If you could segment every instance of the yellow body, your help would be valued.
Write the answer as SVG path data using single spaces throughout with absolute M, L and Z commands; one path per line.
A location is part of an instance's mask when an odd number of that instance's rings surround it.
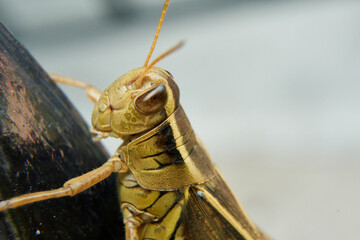
M 265 239 L 264 235 L 253 225 L 239 204 L 219 172 L 213 164 L 205 148 L 195 134 L 179 102 L 179 90 L 171 74 L 160 68 L 152 67 L 144 74 L 145 68 L 134 69 L 116 80 L 103 94 L 93 112 L 93 125 L 96 131 L 104 134 L 121 137 L 125 140 L 114 157 L 118 157 L 124 161 L 130 172 L 120 174 L 118 179 L 119 189 L 119 197 L 127 232 L 127 239 L 244 239 L 248 240 L 259 239 Z M 145 109 L 139 109 L 136 104 L 141 104 L 137 99 L 147 100 L 148 95 L 155 98 L 157 93 L 163 102 L 155 101 L 159 108 L 145 104 Z M 209 232 L 201 235 L 201 229 Z M 149 114 L 146 108 L 152 109 Z M 196 220 L 200 216 L 202 221 Z

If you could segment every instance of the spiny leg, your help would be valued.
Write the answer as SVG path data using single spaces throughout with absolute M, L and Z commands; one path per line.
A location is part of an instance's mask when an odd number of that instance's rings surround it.
M 9 209 L 44 200 L 63 197 L 68 196 L 73 196 L 89 188 L 110 176 L 111 173 L 116 172 L 127 172 L 128 168 L 124 162 L 120 157 L 116 155 L 112 157 L 100 167 L 82 175 L 78 177 L 69 180 L 60 188 L 52 190 L 33 193 L 23 195 L 0 202 L 0 211 L 3 211 Z
M 55 80 L 55 82 L 68 85 L 84 89 L 86 92 L 88 97 L 93 103 L 97 103 L 101 96 L 102 92 L 94 86 L 84 82 L 74 79 L 64 76 L 52 73 L 49 73 L 49 75 L 54 82 Z

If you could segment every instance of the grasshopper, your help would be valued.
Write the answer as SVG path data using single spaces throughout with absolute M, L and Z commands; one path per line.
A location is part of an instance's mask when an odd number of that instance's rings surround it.
M 125 226 L 126 240 L 147 239 L 243 239 L 247 240 L 270 239 L 252 223 L 217 168 L 212 162 L 204 146 L 194 132 L 186 115 L 179 101 L 179 89 L 173 77 L 168 71 L 154 66 L 160 60 L 180 47 L 182 42 L 161 55 L 149 64 L 170 0 L 166 0 L 149 54 L 143 66 L 130 71 L 116 80 L 103 92 L 88 84 L 62 76 L 51 74 L 51 78 L 57 82 L 67 84 L 85 89 L 89 98 L 95 105 L 92 116 L 93 133 L 100 139 L 110 137 L 123 139 L 123 143 L 112 157 L 98 168 L 68 181 L 60 188 L 52 190 L 27 194 L 0 202 L 1 211 L 44 200 L 76 195 L 105 179 L 115 172 L 118 173 L 118 196 Z

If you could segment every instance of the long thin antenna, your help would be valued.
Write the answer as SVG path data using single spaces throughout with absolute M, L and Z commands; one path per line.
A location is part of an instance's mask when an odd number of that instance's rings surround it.
M 150 51 L 145 62 L 144 66 L 145 68 L 148 64 L 154 50 L 159 34 L 162 24 L 164 20 L 169 3 L 169 0 L 166 0 L 164 4 L 163 9 L 158 25 L 153 41 L 151 46 Z
M 145 65 L 146 69 L 143 72 L 139 79 L 141 79 L 142 80 L 145 75 L 148 71 L 150 69 L 159 61 L 165 57 L 178 49 L 184 45 L 184 41 L 180 41 L 180 42 L 165 52 L 163 53 L 150 63 L 150 65 L 146 66 Z
M 184 45 L 184 41 L 180 41 L 180 42 L 165 52 L 163 53 L 150 63 L 150 64 L 147 68 L 147 69 L 152 67 L 153 66 L 162 59 L 173 52 L 178 49 Z

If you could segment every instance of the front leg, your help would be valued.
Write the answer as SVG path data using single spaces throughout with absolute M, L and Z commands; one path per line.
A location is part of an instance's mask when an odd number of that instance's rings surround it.
M 99 100 L 101 96 L 102 92 L 94 86 L 84 82 L 74 79 L 64 76 L 52 73 L 49 73 L 50 78 L 55 82 L 72 86 L 84 89 L 86 92 L 88 97 L 93 103 L 97 103 Z
M 127 172 L 128 170 L 127 166 L 123 160 L 118 156 L 116 155 L 112 157 L 100 167 L 93 170 L 78 177 L 71 179 L 64 184 L 63 187 L 57 189 L 46 191 L 31 193 L 23 195 L 0 202 L 0 212 L 8 209 L 15 208 L 28 204 L 45 200 L 50 199 L 76 195 L 89 188 L 110 176 L 111 173 L 116 172 Z

